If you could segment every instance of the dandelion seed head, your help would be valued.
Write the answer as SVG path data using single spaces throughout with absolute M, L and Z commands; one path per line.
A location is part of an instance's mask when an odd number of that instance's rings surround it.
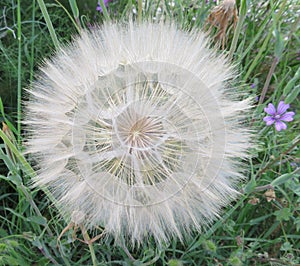
M 246 159 L 251 142 L 249 130 L 242 122 L 250 106 L 249 100 L 238 100 L 234 93 L 230 93 L 228 80 L 234 78 L 234 71 L 223 56 L 217 55 L 207 48 L 207 42 L 202 32 L 194 31 L 187 33 L 170 24 L 145 22 L 138 25 L 132 22 L 126 24 L 106 24 L 90 33 L 85 32 L 70 45 L 62 49 L 41 68 L 41 73 L 36 79 L 26 107 L 28 130 L 27 150 L 38 163 L 38 175 L 34 180 L 35 186 L 48 187 L 56 200 L 61 213 L 67 220 L 78 221 L 89 229 L 101 226 L 118 241 L 124 237 L 133 243 L 140 244 L 151 235 L 159 245 L 168 241 L 174 236 L 182 240 L 194 231 L 201 231 L 219 217 L 222 208 L 230 203 L 238 194 L 236 186 L 243 178 L 243 167 L 237 159 Z

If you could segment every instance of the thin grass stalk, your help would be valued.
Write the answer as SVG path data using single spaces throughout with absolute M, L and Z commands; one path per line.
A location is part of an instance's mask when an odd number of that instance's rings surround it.
M 34 45 L 35 37 L 34 39 L 35 33 L 35 4 L 36 4 L 35 0 L 33 0 L 32 3 L 32 23 L 31 32 L 32 40 L 31 47 L 30 64 L 30 83 L 31 83 L 33 79 L 33 75 L 34 59 Z
M 75 27 L 79 34 L 81 32 L 80 23 L 76 21 L 75 20 L 67 9 L 57 0 L 54 1 L 63 9 L 70 19 L 74 25 Z
M 274 31 L 270 30 L 268 35 L 267 36 L 255 58 L 249 68 L 243 79 L 245 81 L 247 80 L 257 65 L 264 51 L 265 51 L 270 39 L 271 39 L 273 32 Z M 280 8 L 275 18 L 275 20 L 274 24 L 276 25 L 284 10 L 286 4 L 288 0 L 284 0 L 281 4 Z
M 140 23 L 142 20 L 142 14 L 143 8 L 143 4 L 142 0 L 138 0 L 138 22 Z
M 109 15 L 107 11 L 107 9 L 105 5 L 103 0 L 100 0 L 99 2 L 102 9 L 105 20 L 110 21 L 111 20 Z
M 201 234 L 190 243 L 187 249 L 187 251 L 188 251 L 193 248 L 193 247 L 196 243 L 202 236 L 206 239 L 210 239 L 215 231 L 219 229 L 220 227 L 224 225 L 225 221 L 229 218 L 236 209 L 243 205 L 246 198 L 246 196 L 244 196 L 231 208 L 229 209 L 227 213 L 225 213 L 223 217 L 210 227 L 204 235 L 201 235 Z
M 21 144 L 21 97 L 22 91 L 21 93 L 22 86 L 21 82 L 22 64 L 22 57 L 21 59 L 22 53 L 22 40 L 21 35 L 22 37 L 21 26 L 21 3 L 20 5 L 21 0 L 18 0 L 17 7 L 17 25 L 18 29 L 17 29 L 18 49 L 18 69 L 17 76 L 18 80 L 17 85 L 17 142 L 19 147 Z
M 269 87 L 270 82 L 273 75 L 276 67 L 279 61 L 279 58 L 275 57 L 270 68 L 269 72 L 267 76 L 267 78 L 264 85 L 261 95 L 259 99 L 259 104 L 262 104 L 264 100 Z
M 23 184 L 21 184 L 18 186 L 26 198 L 29 203 L 32 207 L 38 216 L 42 217 L 44 218 L 34 201 L 32 197 L 28 192 L 26 188 Z M 46 230 L 49 235 L 49 236 L 53 236 L 53 234 L 49 227 L 47 226 L 49 225 L 45 225 Z
M 178 9 L 178 13 L 180 25 L 183 26 L 184 18 L 183 11 L 183 7 L 181 1 L 182 0 L 176 0 L 175 2 Z
M 90 240 L 91 240 L 88 234 L 88 233 L 84 227 L 82 225 L 82 232 L 84 239 L 88 244 L 89 250 L 91 255 L 93 266 L 97 266 L 98 264 L 95 253 L 94 249 L 93 244 Z
M 24 167 L 26 172 L 32 177 L 36 176 L 35 172 L 30 165 L 26 160 L 22 154 L 20 153 L 16 147 L 10 140 L 2 130 L 0 128 L 0 137 L 4 142 L 17 159 L 23 166 Z M 25 186 L 22 183 L 18 186 L 25 196 L 32 207 L 35 211 L 38 216 L 43 217 L 37 206 L 33 200 L 31 196 L 27 191 Z M 48 234 L 52 236 L 53 235 L 50 229 L 47 227 L 46 231 L 47 229 Z
M 0 40 L 0 50 L 2 54 L 3 55 L 4 55 L 6 61 L 10 63 L 11 67 L 10 70 L 13 71 L 17 71 L 17 68 L 15 64 L 12 60 L 8 55 L 9 54 L 7 54 L 5 49 L 6 49 L 3 45 L 2 40 L 1 42 L 1 37 Z
M 256 33 L 254 37 L 251 41 L 248 47 L 243 51 L 242 55 L 239 56 L 239 61 L 242 61 L 249 53 L 252 48 L 264 31 L 267 24 L 268 24 L 269 20 L 269 14 L 272 14 L 272 11 L 273 13 L 276 7 L 275 4 L 271 9 L 268 15 L 267 14 L 265 18 L 262 23 L 262 24 L 259 29 Z
M 69 0 L 69 4 L 70 4 L 73 15 L 77 25 L 80 29 L 81 26 L 79 16 L 79 11 L 76 0 Z
M 265 167 L 260 170 L 256 175 L 256 180 L 258 180 L 264 172 L 266 172 L 272 165 L 280 160 L 283 156 L 288 154 L 289 153 L 296 147 L 300 144 L 300 139 L 297 139 L 297 137 L 293 140 L 295 141 L 288 149 L 281 153 L 281 154 L 271 161 L 268 162 Z
M 3 131 L 3 130 L 0 129 L 0 137 L 7 146 L 15 156 L 19 163 L 20 162 L 21 163 L 26 174 L 33 178 L 37 175 L 31 166 L 24 157 L 19 151 L 16 147 L 10 140 Z M 55 205 L 57 206 L 58 203 L 57 202 L 53 197 L 49 190 L 47 188 L 43 188 L 43 190 L 45 193 L 54 204 Z
M 237 44 L 242 27 L 243 23 L 247 13 L 247 1 L 245 0 L 243 0 L 241 3 L 239 14 L 239 17 L 237 25 L 235 29 L 233 38 L 230 49 L 229 54 L 229 58 L 231 59 L 236 49 L 237 45 Z
M 50 17 L 48 13 L 47 8 L 43 0 L 37 0 L 37 1 L 42 12 L 44 18 L 46 22 L 47 27 L 49 31 L 51 38 L 56 49 L 58 49 L 60 46 L 57 36 L 52 23 Z
M 24 157 L 18 150 L 15 146 L 9 139 L 1 129 L 0 130 L 0 137 L 8 147 L 13 153 L 16 157 L 18 161 L 22 164 L 25 169 L 26 173 L 33 177 L 35 176 L 35 172 L 30 165 L 26 160 Z

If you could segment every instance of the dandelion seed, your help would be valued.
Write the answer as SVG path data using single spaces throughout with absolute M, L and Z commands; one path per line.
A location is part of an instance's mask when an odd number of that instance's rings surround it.
M 27 150 L 38 163 L 38 176 L 34 180 L 36 186 L 47 187 L 58 202 L 58 208 L 69 224 L 65 231 L 74 226 L 74 213 L 80 213 L 80 227 L 89 229 L 102 227 L 116 239 L 116 243 L 125 237 L 133 244 L 140 244 L 151 235 L 159 246 L 176 236 L 183 241 L 188 234 L 207 228 L 220 214 L 222 209 L 238 196 L 236 186 L 243 178 L 244 167 L 236 160 L 249 158 L 248 149 L 251 145 L 249 132 L 243 121 L 249 108 L 249 100 L 237 99 L 235 91 L 231 91 L 227 81 L 234 78 L 233 69 L 223 56 L 218 56 L 208 49 L 204 34 L 198 31 L 184 32 L 172 24 L 146 22 L 138 24 L 131 22 L 127 24 L 106 24 L 90 33 L 85 32 L 68 47 L 62 49 L 43 67 L 33 86 L 26 108 L 28 131 Z
M 268 107 L 264 108 L 265 112 L 271 116 L 265 116 L 263 120 L 265 121 L 267 126 L 269 126 L 275 123 L 275 127 L 277 131 L 285 130 L 287 127 L 285 123 L 282 121 L 288 122 L 292 121 L 295 114 L 294 112 L 286 112 L 287 110 L 290 106 L 289 104 L 284 104 L 284 101 L 280 101 L 276 110 L 275 106 L 271 103 L 269 103 Z

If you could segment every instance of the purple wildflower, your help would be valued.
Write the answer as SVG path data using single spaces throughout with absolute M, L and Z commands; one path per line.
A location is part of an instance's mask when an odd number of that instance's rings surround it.
M 96 10 L 102 13 L 103 11 L 100 4 L 100 2 L 99 0 L 96 8 Z M 107 7 L 109 1 L 112 1 L 110 0 L 104 0 L 104 5 Z
M 263 120 L 265 121 L 267 126 L 269 126 L 275 123 L 275 127 L 277 131 L 285 130 L 287 127 L 285 123 L 282 121 L 288 122 L 292 121 L 295 114 L 294 112 L 286 112 L 287 110 L 290 106 L 289 104 L 285 104 L 284 101 L 280 101 L 276 110 L 275 106 L 271 103 L 268 104 L 268 107 L 264 108 L 265 112 L 271 116 L 265 116 Z
M 296 162 L 291 162 L 290 165 L 293 169 L 296 168 L 298 167 L 296 166 L 298 166 Z

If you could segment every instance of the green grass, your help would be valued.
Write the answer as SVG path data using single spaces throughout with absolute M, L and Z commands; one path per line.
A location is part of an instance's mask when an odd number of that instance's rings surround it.
M 235 31 L 231 30 L 227 34 L 226 51 L 238 65 L 241 81 L 245 82 L 244 89 L 249 95 L 261 97 L 256 104 L 249 122 L 258 133 L 259 148 L 252 151 L 254 155 L 251 161 L 247 162 L 249 173 L 249 180 L 240 186 L 244 192 L 240 198 L 224 211 L 221 219 L 215 222 L 209 230 L 200 234 L 196 234 L 184 244 L 175 239 L 167 246 L 159 250 L 151 239 L 139 249 L 128 249 L 135 260 L 130 259 L 123 248 L 114 246 L 114 240 L 109 237 L 104 241 L 99 239 L 91 246 L 73 240 L 72 230 L 65 233 L 57 247 L 57 238 L 67 224 L 61 219 L 47 192 L 30 188 L 30 179 L 35 175 L 33 170 L 21 153 L 21 126 L 19 122 L 22 118 L 21 99 L 26 101 L 22 88 L 29 88 L 35 72 L 43 59 L 51 56 L 60 43 L 65 44 L 81 29 L 96 22 L 101 23 L 106 19 L 125 19 L 132 15 L 136 19 L 151 17 L 159 7 L 166 17 L 175 19 L 185 28 L 202 27 L 215 2 L 175 0 L 175 5 L 164 4 L 160 1 L 148 0 L 141 11 L 141 1 L 130 1 L 116 0 L 109 3 L 108 10 L 102 14 L 95 12 L 97 1 L 60 1 L 0 0 L 0 97 L 0 120 L 8 124 L 15 137 L 9 136 L 0 131 L 0 185 L 0 265 L 92 265 L 94 259 L 99 265 L 300 265 L 300 231 L 299 124 L 300 36 L 299 1 L 295 0 L 237 1 L 241 19 Z M 288 123 L 287 131 L 276 132 L 273 127 L 266 127 L 262 120 L 264 116 L 263 109 L 268 102 L 277 103 L 282 99 L 291 104 L 291 109 L 297 112 L 293 122 Z M 268 202 L 265 194 L 267 185 L 274 185 L 276 198 Z M 248 203 L 257 199 L 260 201 L 255 205 Z M 91 238 L 98 232 L 89 232 Z M 134 7 L 137 11 L 136 15 L 131 12 Z M 76 236 L 83 238 L 79 230 Z

